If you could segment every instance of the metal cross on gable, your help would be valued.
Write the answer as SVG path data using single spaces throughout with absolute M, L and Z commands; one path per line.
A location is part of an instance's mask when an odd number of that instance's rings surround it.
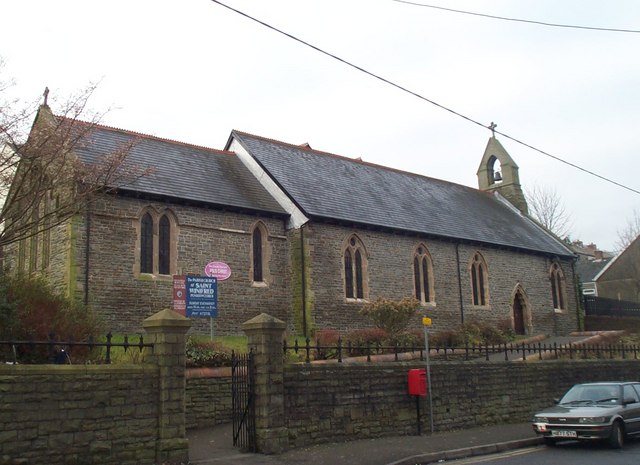
M 492 132 L 492 137 L 495 137 L 495 130 L 497 126 L 497 124 L 493 122 L 491 122 L 491 123 L 488 127 Z

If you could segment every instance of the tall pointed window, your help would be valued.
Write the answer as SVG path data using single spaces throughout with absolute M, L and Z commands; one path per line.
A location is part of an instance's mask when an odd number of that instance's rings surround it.
M 167 275 L 170 274 L 170 245 L 171 243 L 170 222 L 166 214 L 160 218 L 159 225 L 159 274 Z
M 484 306 L 488 304 L 488 273 L 486 264 L 481 254 L 477 253 L 473 257 L 470 268 L 472 296 L 473 305 L 478 306 Z
M 142 218 L 140 232 L 140 273 L 153 273 L 153 219 L 150 213 L 146 213 Z
M 433 282 L 433 272 L 431 256 L 424 245 L 420 245 L 415 251 L 413 259 L 414 287 L 414 292 L 415 298 L 424 304 L 431 303 L 435 301 Z
M 558 309 L 561 310 L 565 309 L 565 277 L 558 263 L 554 263 L 551 268 L 550 275 L 550 279 L 551 283 L 553 304 L 554 309 Z
M 348 299 L 365 299 L 367 295 L 367 281 L 366 277 L 367 267 L 367 263 L 366 254 L 362 242 L 354 235 L 349 238 L 345 246 L 343 253 L 344 275 L 345 297 Z
M 255 282 L 264 282 L 263 266 L 264 264 L 263 247 L 263 233 L 261 225 L 256 225 L 253 231 L 252 236 L 252 280 Z
M 177 227 L 176 222 L 172 214 L 168 211 L 160 215 L 151 209 L 147 209 L 140 219 L 139 226 L 139 255 L 136 262 L 136 268 L 141 273 L 159 275 L 170 275 L 174 274 L 177 266 L 176 255 L 176 249 Z

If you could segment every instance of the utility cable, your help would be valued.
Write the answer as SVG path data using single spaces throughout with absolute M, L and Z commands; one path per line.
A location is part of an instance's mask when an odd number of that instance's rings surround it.
M 627 186 L 560 158 L 499 131 L 495 130 L 496 126 L 492 123 L 489 127 L 482 123 L 445 106 L 367 70 L 335 55 L 266 23 L 243 12 L 227 5 L 217 0 L 210 0 L 217 4 L 285 36 L 314 50 L 338 61 L 367 75 L 394 87 L 404 92 L 414 96 L 435 106 L 483 128 L 491 130 L 494 134 L 498 134 L 516 143 L 524 146 L 539 153 L 605 181 L 640 195 L 640 191 Z
M 391 0 L 396 2 L 416 6 L 441 10 L 451 12 L 476 16 L 500 20 L 526 23 L 553 27 L 568 28 L 590 30 L 611 32 L 632 33 L 640 33 L 640 30 L 613 28 L 595 27 L 565 24 L 553 23 L 515 18 L 505 17 L 480 13 L 454 9 L 438 6 L 419 3 L 406 0 Z

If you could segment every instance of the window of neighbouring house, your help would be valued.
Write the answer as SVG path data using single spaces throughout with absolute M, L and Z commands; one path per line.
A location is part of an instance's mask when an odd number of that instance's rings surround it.
M 553 305 L 554 309 L 562 310 L 565 309 L 565 278 L 561 268 L 558 263 L 554 263 L 551 267 L 550 274 L 550 278 L 551 284 Z
M 140 219 L 138 227 L 139 231 L 139 253 L 136 266 L 140 274 L 141 273 L 165 276 L 175 274 L 176 266 L 176 249 L 177 225 L 174 217 L 172 213 L 168 211 L 157 213 L 151 209 L 147 209 Z
M 368 292 L 366 278 L 367 261 L 364 246 L 360 240 L 356 235 L 352 235 L 347 241 L 343 249 L 344 280 L 345 296 L 348 299 L 365 299 Z
M 476 253 L 473 257 L 470 267 L 471 284 L 472 294 L 472 303 L 476 306 L 484 306 L 488 304 L 488 272 L 486 262 L 480 253 Z
M 414 252 L 413 261 L 414 287 L 414 292 L 415 298 L 424 304 L 435 302 L 435 297 L 433 279 L 433 269 L 431 257 L 425 245 L 419 245 Z

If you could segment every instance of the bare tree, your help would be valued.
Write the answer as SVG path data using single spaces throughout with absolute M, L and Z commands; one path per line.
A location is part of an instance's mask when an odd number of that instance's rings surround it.
M 92 134 L 103 114 L 87 111 L 87 103 L 96 87 L 92 84 L 60 105 L 56 116 L 51 112 L 48 100 L 48 88 L 45 92 L 43 105 L 23 104 L 17 100 L 7 98 L 7 91 L 12 84 L 1 80 L 0 85 L 0 198 L 3 202 L 0 218 L 0 247 L 28 238 L 59 225 L 84 208 L 98 193 L 112 190 L 130 183 L 149 172 L 125 161 L 135 141 L 128 143 L 95 157 L 91 162 L 81 161 L 77 154 L 78 150 L 91 144 Z M 33 125 L 28 129 L 30 120 Z
M 627 248 L 628 245 L 640 235 L 640 212 L 634 208 L 632 217 L 627 219 L 627 223 L 622 229 L 618 229 L 617 234 L 618 234 L 618 238 L 615 245 L 617 251 L 621 251 Z
M 568 236 L 572 225 L 571 216 L 567 211 L 562 201 L 555 188 L 536 186 L 531 189 L 526 191 L 526 196 L 530 214 L 542 225 L 557 236 L 563 239 Z

